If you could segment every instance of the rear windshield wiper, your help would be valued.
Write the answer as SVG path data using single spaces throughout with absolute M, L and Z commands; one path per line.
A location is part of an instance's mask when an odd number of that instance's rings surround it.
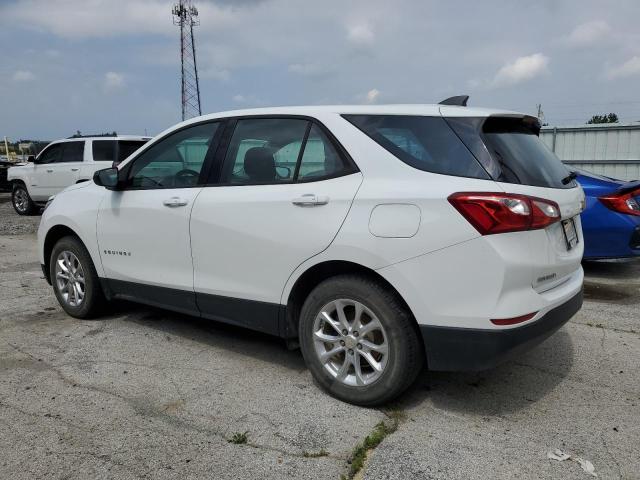
M 561 180 L 562 184 L 565 185 L 569 184 L 569 183 L 577 178 L 577 172 L 573 171 L 571 171 L 568 175 Z

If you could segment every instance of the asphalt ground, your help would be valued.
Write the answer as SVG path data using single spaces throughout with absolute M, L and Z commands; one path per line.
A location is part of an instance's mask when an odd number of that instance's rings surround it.
M 423 373 L 403 398 L 384 409 L 365 409 L 345 404 L 324 394 L 314 383 L 298 351 L 288 351 L 279 339 L 165 311 L 123 303 L 98 320 L 82 321 L 67 316 L 58 305 L 37 262 L 35 232 L 40 217 L 19 217 L 12 211 L 7 194 L 0 194 L 0 478 L 120 479 L 207 478 L 225 479 L 318 478 L 337 479 L 349 473 L 352 451 L 382 422 L 396 427 L 376 447 L 369 450 L 360 477 L 372 479 L 590 478 L 576 459 L 591 461 L 599 478 L 640 478 L 640 262 L 586 264 L 585 303 L 582 310 L 562 329 L 534 350 L 493 370 L 477 373 Z M 573 457 L 561 462 L 546 457 L 555 448 Z

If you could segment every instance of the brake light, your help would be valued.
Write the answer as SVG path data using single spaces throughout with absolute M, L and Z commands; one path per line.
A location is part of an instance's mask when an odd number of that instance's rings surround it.
M 519 194 L 476 192 L 459 192 L 448 197 L 449 202 L 483 235 L 542 229 L 560 220 L 560 212 L 557 202 Z
M 620 194 L 615 194 L 599 197 L 599 200 L 610 209 L 620 213 L 640 216 L 640 203 L 636 197 L 640 197 L 640 189 L 629 192 Z

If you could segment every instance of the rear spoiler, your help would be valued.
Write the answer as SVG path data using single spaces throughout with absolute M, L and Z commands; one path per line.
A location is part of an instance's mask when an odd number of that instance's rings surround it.
M 640 180 L 633 180 L 635 181 L 631 181 L 627 182 L 619 187 L 616 191 L 616 193 L 622 194 L 630 192 L 635 190 L 639 190 L 640 192 Z

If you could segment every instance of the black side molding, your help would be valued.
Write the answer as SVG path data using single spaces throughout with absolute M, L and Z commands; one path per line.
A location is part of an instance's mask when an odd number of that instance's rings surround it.
M 457 96 L 453 96 L 446 99 L 438 103 L 441 105 L 464 106 L 466 108 L 469 97 L 468 95 L 461 95 Z
M 118 280 L 101 278 L 101 284 L 105 295 L 108 299 L 117 298 L 161 308 L 185 314 L 239 326 L 276 336 L 280 336 L 281 327 L 280 323 L 286 316 L 286 306 L 278 304 L 195 292 L 191 290 L 182 290 Z

